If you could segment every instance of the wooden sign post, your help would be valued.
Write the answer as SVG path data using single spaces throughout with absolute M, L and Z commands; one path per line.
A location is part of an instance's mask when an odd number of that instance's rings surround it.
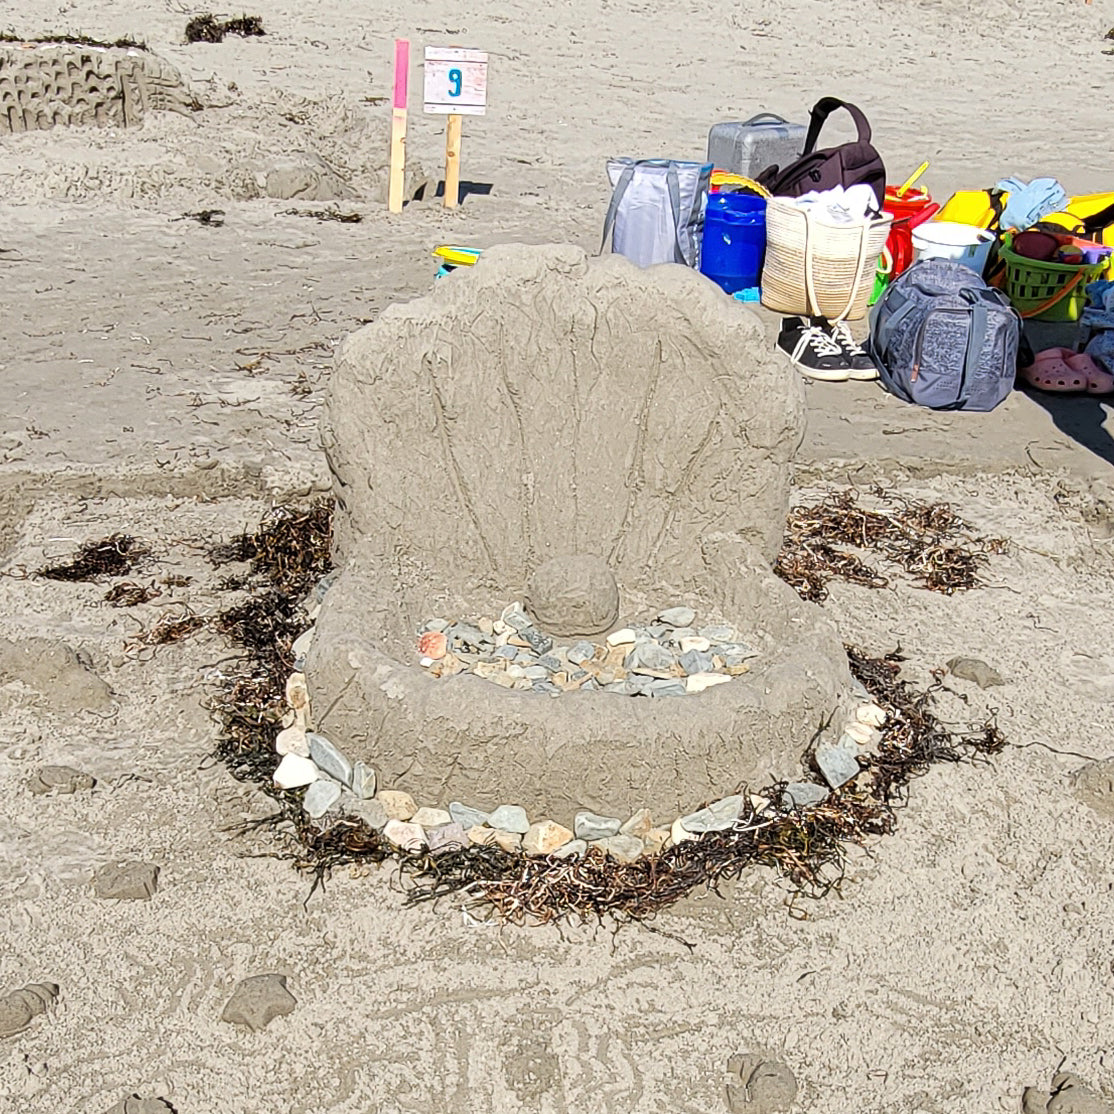
M 395 41 L 394 89 L 389 168 L 388 207 L 391 213 L 400 213 L 403 207 L 404 193 L 405 150 L 407 123 L 408 78 L 409 70 L 409 40 L 399 39 Z
M 488 56 L 486 52 L 459 48 L 426 48 L 425 52 L 424 107 L 425 113 L 447 115 L 446 140 L 446 159 L 443 206 L 447 208 L 455 208 L 459 200 L 460 162 L 463 115 L 482 115 L 486 114 Z

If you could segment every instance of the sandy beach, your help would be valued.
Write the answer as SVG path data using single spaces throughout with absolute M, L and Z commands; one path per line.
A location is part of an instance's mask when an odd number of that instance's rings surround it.
M 465 12 L 440 0 L 366 11 L 334 1 L 256 4 L 266 36 L 186 45 L 184 6 L 32 2 L 3 21 L 19 36 L 135 37 L 176 68 L 205 108 L 150 114 L 140 128 L 64 128 L 0 136 L 0 272 L 6 280 L 0 366 L 7 387 L 0 441 L 0 996 L 30 984 L 57 983 L 58 998 L 20 1032 L 0 1040 L 0 1113 L 174 1109 L 181 1114 L 644 1114 L 772 1113 L 782 1107 L 742 1097 L 728 1059 L 746 1053 L 786 1066 L 798 1088 L 791 1110 L 819 1114 L 981 1114 L 1020 1111 L 1025 1087 L 1048 1089 L 1057 1071 L 1076 1072 L 1112 1105 L 1048 1106 L 1050 1114 L 1114 1111 L 1114 782 L 1094 761 L 1114 756 L 1114 663 L 1109 600 L 1114 561 L 1114 438 L 1108 405 L 1089 397 L 1043 405 L 1019 392 L 992 414 L 940 414 L 905 406 L 869 383 L 809 384 L 807 434 L 794 466 L 794 500 L 878 481 L 910 498 L 951 503 L 977 535 L 1009 539 L 976 590 L 944 597 L 899 574 L 882 590 L 835 582 L 823 607 L 846 640 L 879 655 L 901 646 L 908 678 L 923 687 L 956 655 L 985 659 L 1006 682 L 992 689 L 949 678 L 939 715 L 956 724 L 994 714 L 1010 745 L 990 760 L 938 765 L 914 784 L 895 834 L 853 852 L 841 892 L 803 903 L 773 871 L 755 870 L 721 893 L 686 898 L 647 929 L 498 927 L 452 901 L 409 909 L 393 868 L 337 870 L 315 894 L 268 835 L 236 836 L 229 829 L 271 810 L 268 798 L 212 760 L 218 729 L 205 704 L 230 668 L 230 644 L 208 629 L 171 646 L 136 647 L 136 636 L 166 616 L 211 615 L 224 603 L 207 545 L 254 529 L 272 504 L 305 502 L 331 489 L 318 424 L 337 345 L 388 307 L 432 288 L 437 244 L 572 243 L 596 252 L 607 200 L 607 156 L 702 158 L 710 124 L 768 109 L 799 120 L 828 92 L 862 105 L 895 181 L 929 158 L 928 185 L 937 198 L 1007 176 L 1056 175 L 1072 194 L 1111 189 L 1109 2 L 1010 4 L 761 2 L 748 8 L 610 0 L 544 8 L 508 0 L 478 0 Z M 414 43 L 409 155 L 435 185 L 441 174 L 444 119 L 420 113 L 421 46 L 464 45 L 491 52 L 490 112 L 465 122 L 462 178 L 479 186 L 451 213 L 432 194 L 392 217 L 383 200 L 394 37 Z M 131 578 L 161 593 L 135 607 L 109 607 L 103 583 L 60 583 L 28 574 L 116 531 L 140 537 L 152 556 Z M 282 973 L 297 1005 L 257 1032 L 221 1019 L 237 982 L 264 973 Z M 158 889 L 148 901 L 98 898 L 92 880 L 109 863 L 156 864 Z M 37 770 L 61 763 L 96 781 L 70 794 L 32 792 Z M 288 213 L 332 208 L 363 217 L 351 225 Z M 182 216 L 222 209 L 217 227 Z M 130 1094 L 166 1105 L 113 1107 Z

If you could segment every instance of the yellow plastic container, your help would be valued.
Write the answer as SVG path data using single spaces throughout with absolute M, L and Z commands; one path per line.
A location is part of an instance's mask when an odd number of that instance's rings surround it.
M 958 191 L 947 201 L 935 215 L 934 220 L 968 225 L 986 230 L 995 222 L 996 212 L 990 201 L 990 191 L 985 190 Z M 1008 194 L 1002 194 L 1002 205 L 1008 198 Z
M 473 266 L 481 254 L 480 249 L 448 245 L 441 245 L 434 249 L 433 256 L 451 267 L 462 266 Z

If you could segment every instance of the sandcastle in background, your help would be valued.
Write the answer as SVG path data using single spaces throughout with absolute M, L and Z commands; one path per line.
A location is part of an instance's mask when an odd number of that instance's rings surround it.
M 580 810 L 621 817 L 646 807 L 663 820 L 746 786 L 798 776 L 802 754 L 822 722 L 848 714 L 857 699 L 834 625 L 771 572 L 788 506 L 789 463 L 803 430 L 802 386 L 769 355 L 757 320 L 683 268 L 638 269 L 618 258 L 590 259 L 578 248 L 511 246 L 490 249 L 476 268 L 441 281 L 429 296 L 389 310 L 345 342 L 330 386 L 323 437 L 334 479 L 336 579 L 325 594 L 304 664 L 315 729 L 350 758 L 376 771 L 378 784 L 442 809 L 452 801 L 486 812 L 504 801 L 565 824 Z M 560 676 L 602 660 L 569 661 L 568 645 L 581 641 L 611 651 L 629 652 L 650 641 L 668 645 L 674 631 L 656 617 L 672 607 L 674 616 L 730 631 L 749 645 L 747 670 L 683 700 L 612 695 L 596 677 L 553 698 L 533 685 L 500 687 L 474 665 L 438 678 L 421 657 L 419 634 L 485 615 L 497 620 L 491 644 L 533 653 L 527 627 L 540 637 L 539 656 L 566 647 Z M 714 652 L 694 626 L 688 646 Z M 669 680 L 640 672 L 637 685 Z

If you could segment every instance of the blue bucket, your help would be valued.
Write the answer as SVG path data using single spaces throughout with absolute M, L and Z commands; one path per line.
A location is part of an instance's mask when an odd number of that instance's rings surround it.
M 709 195 L 705 215 L 700 268 L 701 272 L 714 281 L 728 294 L 759 285 L 766 243 L 766 199 L 746 194 L 718 194 Z

